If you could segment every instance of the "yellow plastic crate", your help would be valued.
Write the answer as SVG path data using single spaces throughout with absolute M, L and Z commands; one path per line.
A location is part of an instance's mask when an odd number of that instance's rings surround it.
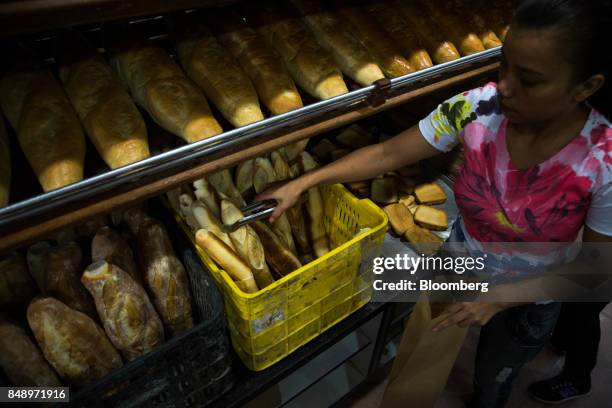
M 358 199 L 340 184 L 321 187 L 325 205 L 325 225 L 333 250 L 254 294 L 248 294 L 241 291 L 227 274 L 218 267 L 210 257 L 194 244 L 205 266 L 210 272 L 224 298 L 225 310 L 233 346 L 245 365 L 252 370 L 259 371 L 271 366 L 337 323 L 371 300 L 373 276 L 371 260 L 380 254 L 388 221 L 386 214 L 369 199 Z M 175 216 L 193 242 L 193 235 L 180 217 Z

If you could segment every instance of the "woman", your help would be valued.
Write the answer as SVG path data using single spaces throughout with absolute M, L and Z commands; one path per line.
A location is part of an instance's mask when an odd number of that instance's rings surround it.
M 419 124 L 382 143 L 364 148 L 261 195 L 258 199 L 277 199 L 278 205 L 271 218 L 272 223 L 309 188 L 323 184 L 364 180 L 450 150 L 461 142 L 464 148 L 465 163 L 455 183 L 455 197 L 462 216 L 456 228 L 468 247 L 484 242 L 572 242 L 583 228 L 583 241 L 612 241 L 612 126 L 606 116 L 611 114 L 610 31 L 612 24 L 612 7 L 609 0 L 525 0 L 518 8 L 503 47 L 499 81 L 458 95 L 443 103 Z M 447 319 L 436 329 L 441 330 L 450 325 L 483 325 L 476 362 L 474 406 L 502 407 L 509 397 L 513 381 L 524 364 L 535 356 L 551 333 L 559 311 L 559 303 L 521 305 L 491 302 L 475 302 L 454 304 Z

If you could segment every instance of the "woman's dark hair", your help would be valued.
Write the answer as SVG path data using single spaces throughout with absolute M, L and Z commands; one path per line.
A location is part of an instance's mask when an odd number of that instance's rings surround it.
M 605 85 L 588 101 L 592 106 L 610 119 L 612 115 L 612 79 L 611 66 L 612 54 L 611 49 L 612 41 L 612 0 L 522 0 L 516 11 L 512 25 L 524 28 L 553 28 L 558 30 L 558 40 L 562 49 L 566 49 L 565 56 L 575 69 L 575 80 L 583 81 L 596 74 L 603 74 L 605 78 Z

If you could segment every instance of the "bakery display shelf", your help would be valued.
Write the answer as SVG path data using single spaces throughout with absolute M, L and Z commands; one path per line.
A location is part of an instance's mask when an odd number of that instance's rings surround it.
M 14 203 L 0 210 L 0 252 L 29 243 L 63 227 L 109 211 L 153 197 L 215 171 L 230 167 L 245 160 L 267 153 L 288 144 L 329 131 L 445 88 L 491 73 L 497 69 L 500 49 L 496 48 L 388 81 L 366 87 L 328 100 L 317 102 L 294 111 L 263 120 L 190 145 L 183 146 L 136 163 L 92 177 L 69 186 Z

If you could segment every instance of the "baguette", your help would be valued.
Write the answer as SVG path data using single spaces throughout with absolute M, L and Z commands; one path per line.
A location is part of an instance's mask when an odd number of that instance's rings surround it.
M 50 72 L 42 70 L 30 70 L 6 76 L 0 80 L 0 103 L 5 114 L 18 137 L 19 144 L 45 192 L 57 189 L 82 180 L 85 155 L 85 138 L 79 120 L 63 90 Z
M 419 204 L 423 204 L 432 205 L 441 204 L 445 202 L 447 198 L 446 194 L 439 184 L 434 182 L 417 186 L 414 190 L 414 194 Z
M 187 273 L 182 264 L 176 256 L 166 229 L 160 222 L 154 219 L 148 219 L 141 227 L 137 236 L 141 269 L 143 274 L 143 280 L 153 303 L 168 333 L 173 336 L 179 335 L 193 327 L 193 321 L 192 302 Z
M 264 249 L 262 244 L 257 234 L 250 225 L 246 225 L 229 234 L 238 255 L 244 260 L 251 269 L 258 287 L 262 289 L 272 284 L 274 280 L 266 263 Z M 243 213 L 230 201 L 222 200 L 221 205 L 222 220 L 224 224 L 230 225 L 238 221 L 243 218 Z
M 129 88 L 134 99 L 152 118 L 158 125 L 189 143 L 193 143 L 221 133 L 222 128 L 212 114 L 206 98 L 193 82 L 189 79 L 164 50 L 160 47 L 140 42 L 136 42 L 129 47 L 116 51 L 111 59 L 111 63 L 118 72 L 121 79 Z M 117 41 L 123 45 L 124 39 L 120 37 Z
M 176 22 L 183 27 L 176 34 L 174 42 L 181 65 L 192 80 L 199 86 L 227 120 L 235 127 L 241 127 L 265 119 L 261 111 L 256 91 L 251 81 L 238 64 L 230 57 L 225 49 L 209 31 L 202 27 L 196 27 L 193 17 L 186 17 Z
M 99 54 L 78 34 L 71 33 L 71 51 L 65 53 L 60 67 L 59 74 L 68 95 L 88 135 L 102 158 L 112 170 L 144 159 L 150 156 L 145 122 L 127 92 L 122 85 L 113 70 Z
M 414 228 L 414 220 L 412 215 L 406 206 L 402 205 L 404 204 L 394 203 L 383 208 L 388 217 L 390 223 L 393 230 L 397 235 L 402 236 L 410 229 Z
M 315 36 L 320 45 L 331 54 L 340 68 L 344 73 L 363 86 L 368 86 L 385 76 L 368 51 L 350 31 L 346 24 L 334 13 L 325 10 L 317 0 L 292 0 L 293 4 L 304 14 L 304 20 Z
M 198 245 L 204 251 L 223 269 L 227 272 L 241 290 L 246 293 L 254 293 L 259 290 L 251 270 L 246 264 L 232 249 L 210 232 L 205 230 L 199 230 L 196 234 L 196 241 Z
M 414 218 L 417 223 L 422 226 L 432 230 L 438 230 L 443 231 L 448 228 L 448 217 L 445 211 L 425 205 L 420 205 L 417 209 L 414 215 Z
M 429 54 L 422 40 L 395 9 L 382 2 L 375 2 L 367 5 L 366 8 L 371 15 L 379 25 L 385 29 L 388 34 L 399 48 L 403 55 L 407 57 L 411 67 L 417 71 L 426 68 L 431 67 L 433 63 Z
M 364 10 L 355 5 L 345 5 L 343 4 L 339 11 L 342 17 L 347 20 L 356 36 L 375 59 L 378 64 L 386 75 L 392 78 L 406 75 L 415 71 L 408 61 L 403 57 L 390 37 Z
M 138 283 L 142 282 L 140 274 L 137 267 L 133 252 L 127 241 L 122 238 L 116 231 L 109 227 L 103 227 L 98 232 L 93 239 L 91 245 L 91 253 L 92 263 L 100 261 L 105 261 L 120 268 L 122 270 L 126 272 Z
M 300 154 L 304 151 L 310 139 L 306 138 L 308 139 L 303 139 L 293 143 L 285 146 L 281 148 L 281 151 L 286 160 L 290 163 L 296 160 Z
M 283 60 L 290 74 L 299 86 L 312 96 L 318 99 L 327 99 L 349 92 L 340 71 L 330 54 L 321 47 L 298 16 L 285 9 L 264 3 L 250 6 L 251 8 L 247 20 L 255 24 L 258 31 L 269 45 L 276 50 Z
M 416 31 L 421 35 L 434 62 L 438 64 L 455 60 L 460 58 L 459 52 L 453 43 L 448 39 L 440 32 L 438 27 L 434 26 L 432 21 L 428 21 L 430 18 L 430 12 L 417 2 L 412 2 L 408 4 L 400 0 L 393 0 L 392 5 L 403 14 L 403 16 Z
M 74 242 L 70 242 L 49 250 L 47 261 L 45 279 L 45 293 L 55 297 L 72 309 L 83 313 L 93 318 L 97 317 L 94 304 L 86 289 L 81 283 L 80 278 L 82 271 L 82 252 L 80 247 Z
M 238 190 L 234 182 L 229 169 L 225 169 L 208 175 L 207 180 L 213 187 L 219 195 L 224 195 L 231 199 L 238 207 L 242 207 L 246 206 L 246 202 Z
M 325 209 L 321 193 L 319 187 L 313 187 L 306 192 L 306 202 L 305 206 L 309 217 L 309 226 L 310 240 L 312 244 L 314 253 L 317 257 L 321 257 L 330 251 L 329 241 L 325 230 L 324 221 Z M 303 152 L 300 156 L 300 166 L 303 173 L 310 171 L 318 166 L 312 157 L 307 152 Z
M 60 376 L 64 380 L 70 385 L 77 386 L 83 386 L 94 382 L 115 370 L 122 367 L 123 363 L 120 356 L 108 339 L 104 331 L 88 316 L 72 309 L 61 302 L 51 297 L 44 297 L 33 300 L 30 304 L 27 311 L 27 320 L 46 359 Z
M 58 387 L 62 385 L 56 374 L 44 358 L 40 350 L 35 344 L 22 327 L 0 318 L 0 366 L 13 385 L 24 387 Z
M 206 178 L 202 178 L 194 182 L 193 185 L 195 190 L 194 193 L 197 199 L 201 202 L 205 204 L 207 208 L 209 208 L 217 218 L 220 218 L 220 209 L 216 195 L 214 190 Z
M 231 249 L 235 251 L 233 244 L 229 235 L 222 231 L 221 223 L 206 206 L 198 202 L 194 202 L 191 206 L 192 231 L 196 232 L 201 229 L 204 229 L 212 233 L 221 240 Z M 186 220 L 190 220 L 189 216 Z
M 303 106 L 302 100 L 291 77 L 287 71 L 280 57 L 273 48 L 269 47 L 258 33 L 244 22 L 240 15 L 228 9 L 228 8 L 214 10 L 214 15 L 209 15 L 207 20 L 214 28 L 219 40 L 223 46 L 227 48 L 240 64 L 253 83 L 263 103 L 274 116 L 299 108 Z
M 37 291 L 35 283 L 28 271 L 25 259 L 19 252 L 11 252 L 0 258 L 0 306 L 3 305 L 19 303 L 28 303 L 35 295 Z
M 299 260 L 278 236 L 267 225 L 260 221 L 256 221 L 251 224 L 253 228 L 259 237 L 263 245 L 267 262 L 277 275 L 281 277 L 285 276 L 298 269 L 302 266 Z
M 255 196 L 255 191 L 253 183 L 254 163 L 255 163 L 254 159 L 250 159 L 239 163 L 235 170 L 235 184 L 242 197 L 248 202 L 252 201 L 253 197 Z
M 150 351 L 162 343 L 164 339 L 162 323 L 143 288 L 133 280 L 131 276 L 120 268 L 105 261 L 98 261 L 88 267 L 81 278 L 82 282 L 95 300 L 97 310 L 106 333 L 111 342 L 127 361 L 131 361 Z
M 11 164 L 10 145 L 8 136 L 4 121 L 0 114 L 0 208 L 5 207 L 9 202 L 11 179 Z

